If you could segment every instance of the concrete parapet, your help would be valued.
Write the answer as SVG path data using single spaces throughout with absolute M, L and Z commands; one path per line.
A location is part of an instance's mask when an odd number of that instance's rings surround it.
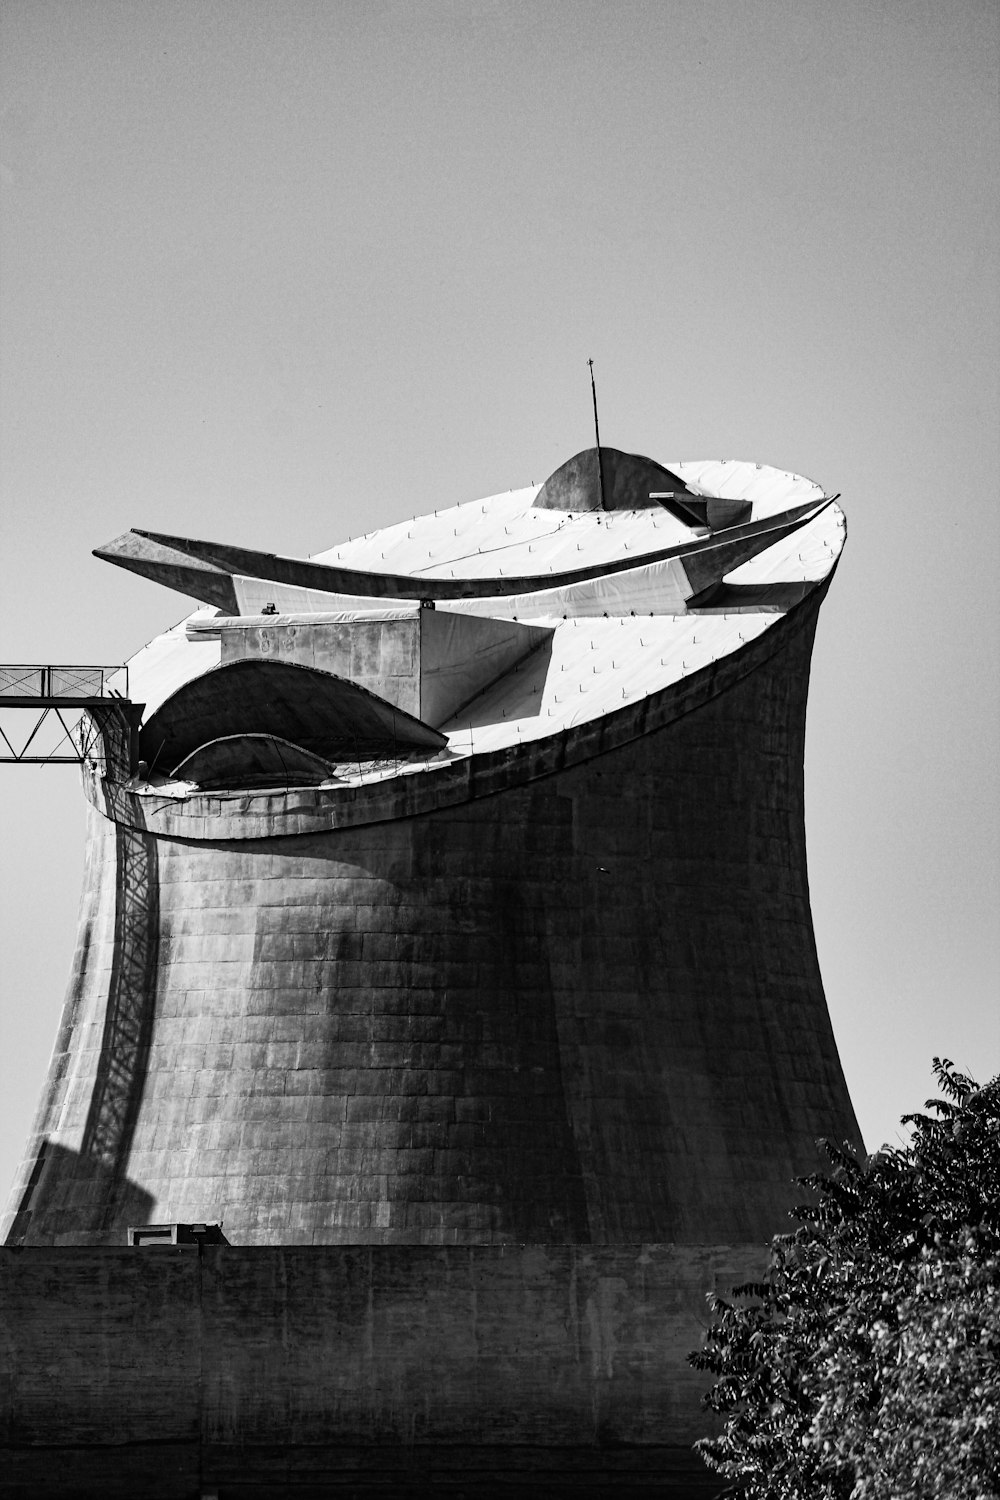
M 697 1401 L 705 1379 L 686 1363 L 706 1321 L 704 1292 L 760 1272 L 763 1252 L 757 1246 L 529 1246 L 443 1248 L 402 1246 L 0 1251 L 6 1399 L 0 1421 L 5 1496 L 147 1495 L 172 1500 L 218 1492 L 219 1500 L 280 1495 L 552 1494 L 708 1496 L 718 1489 L 690 1447 L 711 1425 Z

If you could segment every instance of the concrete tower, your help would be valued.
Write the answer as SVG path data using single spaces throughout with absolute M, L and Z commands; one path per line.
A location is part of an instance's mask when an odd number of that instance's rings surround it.
M 617 1484 L 625 1451 L 652 1483 L 698 1484 L 678 1456 L 704 1427 L 684 1353 L 696 1343 L 704 1292 L 753 1271 L 796 1196 L 793 1178 L 815 1168 L 817 1137 L 858 1138 L 816 967 L 803 831 L 803 738 L 810 651 L 818 610 L 844 541 L 844 515 L 811 481 L 749 462 L 658 463 L 605 448 L 578 454 L 541 485 L 448 509 L 362 537 L 308 561 L 138 530 L 97 552 L 207 605 L 128 662 L 128 693 L 145 711 L 132 746 L 109 741 L 83 772 L 91 824 L 77 954 L 50 1075 L 5 1225 L 9 1247 L 123 1247 L 130 1225 L 221 1221 L 227 1245 L 203 1252 L 202 1326 L 236 1304 L 254 1327 L 321 1307 L 338 1322 L 296 1364 L 285 1344 L 285 1427 L 247 1372 L 233 1403 L 203 1395 L 197 1453 L 280 1449 L 294 1494 L 293 1454 L 326 1442 L 332 1474 L 351 1442 L 370 1454 L 396 1441 L 410 1454 L 494 1450 L 490 1473 L 555 1474 L 553 1453 Z M 310 1362 L 337 1347 L 347 1369 L 336 1400 L 302 1395 Z M 348 1338 L 345 1307 L 364 1285 L 370 1309 Z M 134 1274 L 165 1275 L 138 1251 L 120 1251 Z M 438 1395 L 418 1394 L 429 1359 Z

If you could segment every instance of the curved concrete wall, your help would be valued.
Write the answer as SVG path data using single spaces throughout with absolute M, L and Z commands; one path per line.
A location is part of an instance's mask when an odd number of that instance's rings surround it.
M 8 1216 L 10 1244 L 121 1244 L 130 1221 L 220 1219 L 234 1244 L 766 1242 L 797 1195 L 791 1179 L 815 1167 L 817 1136 L 857 1137 L 816 966 L 805 866 L 802 772 L 805 700 L 818 597 L 797 609 L 746 655 L 738 681 L 669 724 L 581 763 L 495 794 L 407 817 L 307 834 L 210 842 L 149 834 L 93 813 L 77 961 L 45 1097 Z

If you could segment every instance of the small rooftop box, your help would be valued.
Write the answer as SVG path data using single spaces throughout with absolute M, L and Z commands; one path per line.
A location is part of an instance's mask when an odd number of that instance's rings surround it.
M 183 1223 L 173 1222 L 169 1223 L 129 1227 L 127 1242 L 130 1247 L 145 1248 L 170 1248 L 196 1247 L 207 1244 L 228 1244 L 223 1234 L 221 1222 Z

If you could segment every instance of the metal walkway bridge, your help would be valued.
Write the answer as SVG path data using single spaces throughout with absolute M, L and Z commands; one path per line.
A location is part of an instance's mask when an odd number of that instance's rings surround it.
M 0 764 L 78 764 L 100 753 L 100 740 L 112 721 L 117 721 L 130 741 L 137 716 L 128 696 L 128 671 L 124 665 L 4 665 L 0 665 Z

